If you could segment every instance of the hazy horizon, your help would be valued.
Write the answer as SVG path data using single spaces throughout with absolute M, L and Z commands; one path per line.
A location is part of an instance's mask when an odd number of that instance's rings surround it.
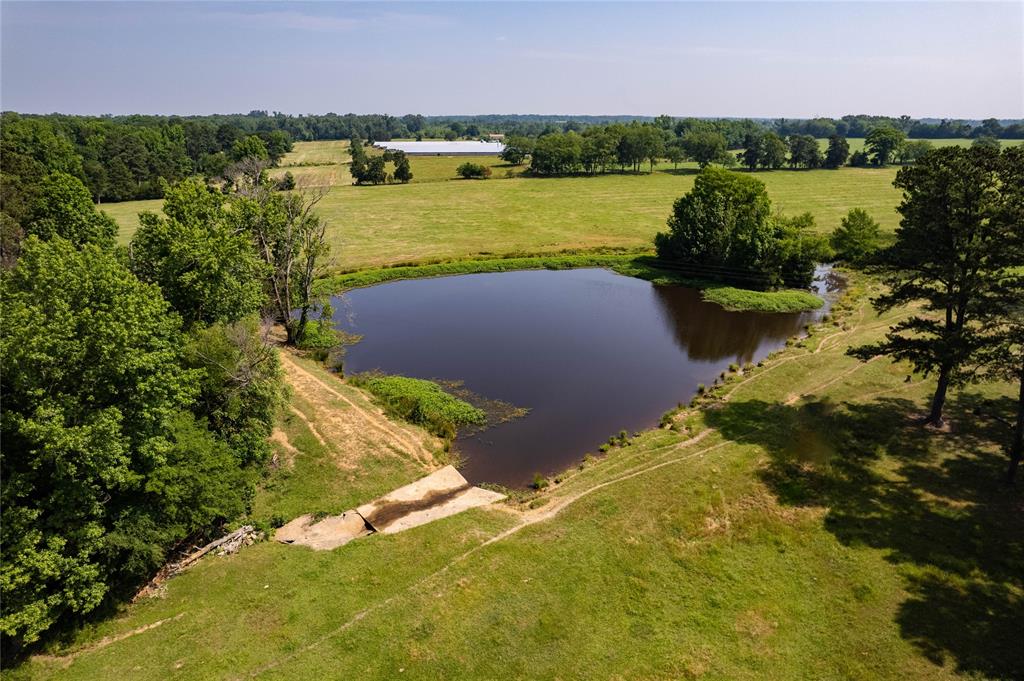
M 337 112 L 443 115 L 653 116 L 658 115 L 771 119 L 866 114 L 941 119 L 1024 119 L 1024 3 L 788 3 L 418 3 L 109 3 L 3 2 L 0 6 L 2 30 L 2 77 L 0 108 L 27 113 L 197 115 L 265 110 L 296 114 Z

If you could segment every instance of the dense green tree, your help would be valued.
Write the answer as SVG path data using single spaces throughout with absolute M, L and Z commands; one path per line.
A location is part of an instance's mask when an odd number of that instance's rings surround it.
M 413 176 L 409 159 L 404 153 L 399 152 L 395 162 L 394 178 L 396 182 L 402 183 L 406 183 L 410 182 Z
M 1024 227 L 1024 145 L 1003 150 L 999 169 L 1001 201 L 993 219 L 1002 236 L 995 245 L 1009 263 L 1009 268 L 983 310 L 984 319 L 982 323 L 985 333 L 985 349 L 981 361 L 986 370 L 987 377 L 1017 383 L 1017 410 L 1009 452 L 1009 463 L 1006 474 L 1007 482 L 1014 483 L 1024 454 Z
M 692 131 L 685 134 L 682 139 L 682 143 L 688 157 L 697 162 L 702 170 L 712 163 L 727 163 L 726 159 L 733 162 L 734 158 L 727 152 L 727 140 L 721 133 L 709 131 Z
M 159 286 L 164 296 L 183 319 L 186 326 L 236 321 L 256 312 L 266 303 L 263 286 L 268 267 L 258 258 L 249 235 L 237 229 L 229 220 L 222 196 L 197 180 L 188 180 L 166 190 L 162 217 L 146 211 L 140 215 L 140 226 L 131 243 L 131 268 L 142 280 Z
M 616 163 L 617 159 L 617 138 L 614 133 L 603 127 L 588 128 L 582 135 L 580 161 L 586 173 L 595 174 L 599 170 L 603 172 Z
M 258 134 L 259 139 L 264 142 L 268 158 L 275 166 L 281 158 L 288 152 L 292 150 L 293 146 L 291 138 L 289 134 L 283 131 L 277 130 L 262 132 Z
M 287 191 L 294 190 L 296 186 L 296 181 L 292 171 L 286 171 L 285 174 L 278 179 L 275 184 L 275 188 L 280 191 Z
M 0 379 L 3 395 L 0 499 L 3 504 L 0 631 L 15 644 L 34 641 L 63 615 L 92 611 L 119 580 L 140 579 L 162 561 L 167 548 L 219 517 L 229 517 L 240 511 L 232 457 L 184 413 L 192 402 L 196 372 L 181 367 L 180 321 L 154 287 L 138 281 L 112 252 L 90 244 L 79 249 L 61 237 L 45 242 L 29 236 L 17 266 L 0 280 L 3 324 L 0 335 Z
M 970 136 L 975 138 L 986 137 L 997 139 L 1002 136 L 1003 129 L 999 120 L 994 118 L 989 118 L 982 121 L 981 125 L 976 127 L 971 131 Z
M 900 146 L 895 153 L 896 159 L 900 164 L 907 164 L 915 162 L 934 148 L 932 143 L 927 140 L 906 140 Z
M 459 165 L 456 170 L 457 175 L 464 179 L 485 179 L 491 176 L 491 172 L 490 168 L 484 165 L 467 161 Z
M 882 125 L 870 130 L 865 139 L 865 148 L 870 153 L 873 164 L 879 166 L 887 166 L 893 159 L 906 137 L 905 133 L 900 129 L 886 125 Z
M 786 156 L 789 148 L 783 139 L 773 132 L 768 132 L 761 137 L 759 155 L 759 162 L 762 168 L 771 169 L 777 169 L 782 168 L 786 161 Z
M 532 151 L 533 145 L 533 140 L 527 137 L 516 135 L 506 137 L 503 150 L 499 157 L 506 162 L 517 166 L 522 164 Z
M 817 141 L 813 136 L 807 135 L 791 135 L 788 140 L 789 154 L 789 163 L 791 167 L 802 167 L 810 169 L 819 167 L 822 162 L 822 155 Z
M 1009 264 L 1009 250 L 1002 247 L 1006 230 L 993 218 L 999 206 L 999 155 L 989 149 L 949 147 L 930 152 L 914 165 L 900 169 L 894 185 L 903 191 L 903 199 L 898 209 L 902 217 L 895 239 L 882 268 L 888 291 L 873 302 L 880 311 L 915 302 L 923 302 L 924 314 L 914 314 L 893 326 L 882 342 L 850 351 L 861 358 L 883 355 L 910 362 L 920 372 L 937 374 L 937 384 L 926 421 L 940 426 L 948 389 L 973 379 L 972 359 L 985 344 L 976 323 Z
M 34 234 L 45 240 L 60 236 L 79 246 L 92 243 L 105 247 L 112 247 L 117 231 L 116 222 L 107 215 L 96 210 L 88 190 L 78 178 L 58 171 L 43 179 L 26 230 L 27 234 Z
M 654 166 L 657 162 L 665 153 L 665 143 L 664 138 L 659 128 L 650 125 L 646 125 L 641 127 L 641 138 L 643 159 L 649 162 L 650 172 L 653 172 Z
M 767 271 L 772 286 L 784 286 L 800 288 L 809 288 L 813 282 L 815 266 L 828 258 L 831 254 L 826 240 L 816 232 L 813 216 L 808 212 L 791 217 L 778 214 L 773 217 L 774 233 L 770 250 L 763 259 L 763 268 Z
M 764 143 L 764 135 L 748 135 L 744 142 L 744 150 L 738 154 L 737 158 L 748 170 L 755 171 L 760 167 Z
M 359 180 L 360 184 L 366 183 L 376 185 L 387 183 L 388 178 L 385 158 L 381 155 L 377 155 L 368 157 L 364 174 Z
M 264 160 L 270 159 L 266 144 L 258 135 L 251 135 L 237 140 L 232 144 L 230 155 L 232 160 L 239 161 L 249 158 Z
M 770 250 L 773 238 L 773 226 L 771 220 L 771 205 L 764 184 L 752 177 L 724 170 L 708 168 L 699 174 L 691 191 L 676 201 L 668 223 L 668 232 L 659 233 L 655 240 L 658 257 L 681 263 L 709 276 L 719 276 L 724 279 L 748 280 L 755 284 L 767 284 L 767 277 L 763 269 L 764 257 Z
M 545 135 L 537 139 L 531 158 L 530 169 L 532 173 L 540 175 L 560 175 L 578 172 L 582 166 L 582 137 L 573 131 L 566 133 L 556 133 Z
M 674 168 L 678 168 L 678 164 L 686 160 L 686 154 L 679 139 L 674 139 L 665 144 L 665 157 L 672 163 Z
M 639 172 L 640 165 L 646 158 L 646 152 L 647 136 L 640 125 L 634 124 L 623 128 L 618 136 L 617 157 L 619 164 L 624 167 L 629 166 L 635 172 Z
M 350 169 L 350 174 L 353 179 L 355 184 L 361 184 L 366 175 L 367 157 L 361 140 L 354 136 L 350 141 L 348 152 L 351 158 Z
M 858 208 L 851 209 L 831 235 L 830 244 L 838 259 L 852 263 L 860 263 L 877 252 L 881 245 L 881 227 L 865 210 Z
M 999 151 L 1001 147 L 999 141 L 996 137 L 988 136 L 979 136 L 974 139 L 971 146 L 974 147 L 986 147 L 996 151 Z
M 795 286 L 806 287 L 812 282 L 815 263 L 827 256 L 827 243 L 813 232 L 813 218 L 809 213 L 791 218 L 772 214 L 770 201 L 763 183 L 751 176 L 718 169 L 706 169 L 698 175 L 693 190 L 676 201 L 668 223 L 669 231 L 656 236 L 655 241 L 658 257 L 677 262 L 698 276 L 736 282 L 754 287 Z
M 257 318 L 253 315 L 237 322 L 216 324 L 192 330 L 185 344 L 185 366 L 202 371 L 194 411 L 198 417 L 206 419 L 211 430 L 231 448 L 237 462 L 246 468 L 266 462 L 270 455 L 269 442 L 276 410 L 281 403 L 280 365 L 277 352 L 264 338 L 264 332 Z
M 870 163 L 870 159 L 867 152 L 863 150 L 859 150 L 852 153 L 850 157 L 849 165 L 853 167 L 867 167 Z
M 836 169 L 846 164 L 849 154 L 849 144 L 845 137 L 837 135 L 833 135 L 829 137 L 828 147 L 823 162 L 823 167 L 831 169 Z

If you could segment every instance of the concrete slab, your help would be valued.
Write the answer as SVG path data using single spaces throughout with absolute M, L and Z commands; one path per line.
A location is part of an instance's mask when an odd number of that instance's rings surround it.
M 454 467 L 447 466 L 427 476 L 360 507 L 337 516 L 329 516 L 315 522 L 312 515 L 306 514 L 295 519 L 275 531 L 274 540 L 284 543 L 304 545 L 319 550 L 330 550 L 346 544 L 354 539 L 377 532 L 392 534 L 462 512 L 471 508 L 488 505 L 506 498 L 502 494 L 470 485 Z
M 503 499 L 503 494 L 471 486 L 455 468 L 449 465 L 419 480 L 397 489 L 374 501 L 355 509 L 374 530 L 387 534 L 398 532 L 462 512 L 471 508 L 487 505 Z
M 350 510 L 338 516 L 328 516 L 315 523 L 312 515 L 308 514 L 298 517 L 277 530 L 274 536 L 275 540 L 283 543 L 304 545 L 319 550 L 330 550 L 346 544 L 352 540 L 372 533 L 362 516 L 354 510 Z

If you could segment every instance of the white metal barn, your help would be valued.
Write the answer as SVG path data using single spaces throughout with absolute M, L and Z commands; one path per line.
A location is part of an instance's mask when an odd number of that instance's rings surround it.
M 468 141 L 389 141 L 387 142 L 375 142 L 374 146 L 381 149 L 397 151 L 402 151 L 409 155 L 460 156 L 497 155 L 503 151 L 505 145 L 500 142 Z

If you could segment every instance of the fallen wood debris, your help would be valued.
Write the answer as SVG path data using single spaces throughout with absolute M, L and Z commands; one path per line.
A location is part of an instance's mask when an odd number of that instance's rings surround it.
M 171 577 L 181 573 L 190 568 L 204 556 L 216 549 L 217 555 L 224 555 L 236 553 L 242 546 L 251 545 L 263 539 L 263 534 L 250 525 L 245 525 L 195 550 L 179 561 L 169 563 L 163 567 L 149 583 L 134 596 L 133 602 L 141 598 L 153 595 L 159 592 L 164 582 Z

